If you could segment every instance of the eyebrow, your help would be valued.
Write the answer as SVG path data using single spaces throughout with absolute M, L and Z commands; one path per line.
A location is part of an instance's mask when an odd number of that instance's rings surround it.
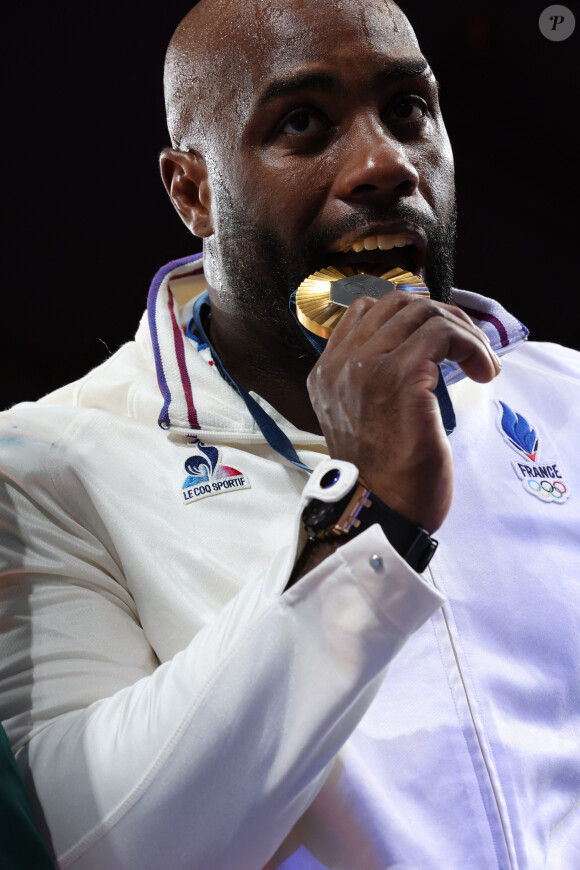
M 416 77 L 420 76 L 424 77 L 428 77 L 433 74 L 426 59 L 424 57 L 397 61 L 388 65 L 376 75 L 376 84 L 383 85 L 393 80 Z
M 258 108 L 262 107 L 273 100 L 291 93 L 309 90 L 317 90 L 325 92 L 345 92 L 346 88 L 337 81 L 334 76 L 326 73 L 318 73 L 291 74 L 271 81 L 260 96 L 257 103 Z
M 308 72 L 290 74 L 271 81 L 257 100 L 257 108 L 261 108 L 267 104 L 285 95 L 309 90 L 316 90 L 328 93 L 333 92 L 339 94 L 346 94 L 347 86 L 330 73 L 318 72 Z M 430 74 L 429 66 L 425 58 L 413 58 L 394 61 L 388 64 L 375 76 L 376 84 L 383 86 L 392 81 L 424 75 L 427 70 Z

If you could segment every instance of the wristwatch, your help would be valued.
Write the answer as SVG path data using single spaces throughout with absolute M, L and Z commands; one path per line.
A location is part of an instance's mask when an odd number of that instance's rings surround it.
M 310 540 L 328 539 L 338 535 L 355 535 L 376 523 L 380 524 L 386 537 L 394 548 L 417 573 L 424 571 L 433 556 L 438 544 L 423 527 L 415 524 L 392 509 L 367 488 L 359 476 L 357 467 L 351 463 L 333 459 L 322 462 L 313 473 L 304 490 L 304 494 L 309 500 L 301 516 Z

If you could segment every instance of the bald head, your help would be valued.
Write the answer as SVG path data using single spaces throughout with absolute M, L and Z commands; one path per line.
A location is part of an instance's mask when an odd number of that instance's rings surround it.
M 205 66 L 206 54 L 203 47 L 206 37 L 207 15 L 198 9 L 199 1 L 176 28 L 168 47 L 165 60 L 164 79 L 164 89 L 167 123 L 172 145 L 178 148 L 191 147 L 198 128 L 201 90 L 207 71 Z M 206 6 L 211 4 L 213 0 L 206 0 Z
M 255 44 L 248 45 L 248 31 L 255 28 L 259 19 L 259 7 L 269 5 L 261 0 L 199 0 L 178 26 L 169 44 L 165 60 L 164 87 L 168 128 L 174 147 L 197 150 L 204 153 L 209 129 L 215 127 L 221 116 L 235 112 L 240 88 L 248 77 L 244 51 L 239 48 L 247 45 L 249 52 L 255 55 L 259 38 L 256 34 Z
M 242 96 L 254 92 L 259 85 L 260 74 L 270 69 L 272 43 L 278 44 L 276 60 L 283 61 L 285 53 L 290 59 L 310 25 L 307 12 L 313 10 L 324 16 L 326 25 L 333 20 L 333 13 L 351 6 L 353 19 L 363 14 L 372 23 L 373 5 L 383 13 L 379 27 L 384 30 L 384 11 L 388 10 L 395 30 L 403 22 L 414 40 L 414 35 L 403 14 L 391 0 L 300 0 L 199 0 L 176 28 L 167 50 L 164 75 L 164 88 L 168 129 L 174 147 L 206 152 L 209 133 L 219 127 L 225 116 L 239 118 L 243 115 Z

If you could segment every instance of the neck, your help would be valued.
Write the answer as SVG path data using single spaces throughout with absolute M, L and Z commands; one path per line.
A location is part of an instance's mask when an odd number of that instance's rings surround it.
M 320 427 L 309 398 L 306 381 L 312 367 L 312 356 L 288 345 L 268 324 L 252 313 L 235 311 L 220 306 L 218 296 L 210 290 L 212 316 L 209 327 L 211 341 L 224 366 L 233 378 L 248 391 L 253 391 L 262 397 L 297 428 L 321 435 Z

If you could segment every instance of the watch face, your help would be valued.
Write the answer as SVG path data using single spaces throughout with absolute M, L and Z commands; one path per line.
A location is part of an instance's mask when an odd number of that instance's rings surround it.
M 350 497 L 350 493 L 338 502 L 329 503 L 314 499 L 307 505 L 303 512 L 302 517 L 305 526 L 313 531 L 319 531 L 333 526 L 340 517 L 346 503 Z

